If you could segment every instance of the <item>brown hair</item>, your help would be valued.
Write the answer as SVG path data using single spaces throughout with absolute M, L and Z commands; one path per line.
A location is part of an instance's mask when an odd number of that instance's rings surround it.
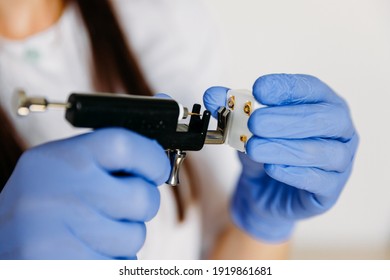
M 152 96 L 152 91 L 146 81 L 143 74 L 118 22 L 113 9 L 108 0 L 67 0 L 64 2 L 75 2 L 78 6 L 89 35 L 92 48 L 93 64 L 93 76 L 95 83 L 95 91 L 114 92 L 118 90 L 118 85 L 127 93 L 131 94 L 148 96 Z M 0 121 L 2 124 L 0 128 L 0 152 L 1 156 L 0 167 L 0 190 L 5 184 L 13 170 L 19 157 L 23 151 L 23 144 L 4 112 L 0 110 Z M 177 202 L 178 214 L 179 221 L 184 219 L 184 207 L 178 187 L 172 188 Z M 188 159 L 187 161 L 187 170 L 188 168 Z
M 3 188 L 12 172 L 18 160 L 24 149 L 23 148 L 24 146 L 20 138 L 16 132 L 4 111 L 0 107 L 0 124 L 1 122 L 0 131 L 0 193 Z

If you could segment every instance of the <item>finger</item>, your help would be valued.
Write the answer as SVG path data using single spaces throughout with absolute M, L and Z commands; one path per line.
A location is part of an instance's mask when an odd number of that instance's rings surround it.
M 348 178 L 351 171 L 351 164 L 343 173 L 329 172 L 317 168 L 301 167 L 269 164 L 265 164 L 264 169 L 268 175 L 276 180 L 291 186 L 311 193 L 316 195 L 315 198 L 320 205 L 324 207 L 324 210 L 329 208 L 335 201 L 339 195 Z
M 313 167 L 327 171 L 344 172 L 351 163 L 353 159 L 353 155 L 346 144 L 336 140 L 324 139 L 303 139 L 295 140 L 273 139 L 268 139 L 253 137 L 247 142 L 247 153 L 255 161 L 264 163 L 302 167 Z
M 149 139 L 126 129 L 118 128 L 104 128 L 91 133 L 80 136 L 83 147 L 87 149 L 100 167 L 109 172 L 123 172 L 140 176 L 158 185 L 162 184 L 168 179 L 170 168 L 170 163 L 162 147 L 154 140 Z
M 217 118 L 218 114 L 218 109 L 222 106 L 226 106 L 226 97 L 227 91 L 230 89 L 223 87 L 212 87 L 208 89 L 207 89 L 205 93 L 204 92 L 203 101 L 205 106 L 207 110 L 209 110 L 214 118 Z
M 32 259 L 41 260 L 108 260 L 112 258 L 101 254 L 89 248 L 77 240 L 76 241 L 72 235 L 72 241 L 61 238 L 61 240 L 53 240 L 52 246 L 48 246 L 48 239 L 41 240 L 37 240 L 37 242 L 26 245 L 22 249 L 18 258 L 25 260 L 34 260 Z M 61 250 L 55 249 L 57 244 L 61 244 Z M 11 259 L 15 259 L 11 255 Z
M 113 258 L 133 258 L 143 246 L 146 236 L 146 228 L 144 223 L 124 221 L 116 221 L 103 216 L 89 208 L 81 207 L 75 211 L 76 215 L 72 220 L 67 223 L 69 231 L 82 243 L 87 247 L 100 254 Z
M 257 79 L 253 86 L 253 93 L 256 100 L 265 105 L 273 106 L 293 104 L 316 103 L 324 102 L 337 103 L 342 102 L 342 99 L 335 94 L 328 86 L 317 78 L 312 76 L 300 74 L 272 74 L 263 76 Z
M 160 204 L 160 194 L 158 189 L 154 185 L 140 177 L 127 177 L 117 178 L 107 175 L 99 179 L 99 183 L 83 187 L 78 190 L 83 193 L 83 198 L 93 209 L 113 219 L 143 222 L 149 221 L 157 214 Z
M 64 227 L 63 219 L 60 220 L 61 224 L 56 224 L 55 220 L 50 223 L 47 223 L 41 227 L 37 226 L 36 221 L 31 221 L 31 217 L 30 219 L 26 219 L 26 223 L 23 224 L 24 230 L 28 230 L 28 239 L 24 240 L 23 245 L 13 251 L 17 255 L 9 255 L 9 258 L 14 259 L 18 259 L 31 260 L 35 259 L 42 260 L 80 260 L 85 259 L 90 260 L 94 259 L 99 260 L 106 260 L 111 258 L 94 250 L 84 244 L 74 237 L 74 236 L 68 229 Z M 58 213 L 47 213 L 47 215 L 55 215 Z M 6 244 L 11 246 L 11 243 Z
M 309 104 L 286 106 L 260 108 L 253 112 L 248 121 L 248 127 L 253 134 L 260 137 L 273 138 L 297 139 L 304 138 L 315 137 L 339 139 L 346 141 L 350 139 L 354 133 L 354 128 L 348 111 L 344 106 L 334 105 L 330 105 L 325 102 L 320 104 Z

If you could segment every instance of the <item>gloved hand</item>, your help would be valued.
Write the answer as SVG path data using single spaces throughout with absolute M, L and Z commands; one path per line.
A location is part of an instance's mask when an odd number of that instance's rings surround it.
M 155 187 L 165 182 L 169 175 L 170 165 L 165 152 L 157 142 L 120 128 L 110 128 L 96 131 L 69 139 L 48 143 L 31 149 L 23 154 L 0 196 L 0 259 L 133 259 L 144 243 L 146 231 L 144 222 L 150 220 L 158 211 L 160 199 L 159 190 Z
M 351 172 L 352 164 L 358 144 L 358 137 L 351 120 L 347 104 L 326 85 L 315 77 L 304 75 L 273 74 L 260 77 L 253 86 L 253 94 L 258 102 L 268 106 L 254 111 L 248 120 L 248 127 L 253 134 L 246 146 L 247 154 L 239 153 L 243 168 L 232 200 L 231 211 L 234 222 L 253 237 L 270 242 L 286 241 L 290 236 L 297 220 L 323 213 L 335 204 Z M 205 105 L 214 115 L 219 106 L 225 106 L 227 88 L 215 87 L 207 90 L 204 96 Z

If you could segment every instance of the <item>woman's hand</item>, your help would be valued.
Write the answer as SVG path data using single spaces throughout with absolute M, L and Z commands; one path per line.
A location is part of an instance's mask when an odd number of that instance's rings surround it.
M 233 219 L 238 226 L 254 237 L 265 241 L 278 242 L 288 239 L 297 220 L 323 213 L 334 205 L 351 173 L 353 160 L 358 146 L 358 136 L 353 125 L 346 102 L 337 95 L 325 84 L 315 77 L 304 75 L 273 74 L 261 77 L 253 85 L 253 94 L 257 101 L 268 106 L 254 111 L 248 120 L 248 126 L 253 135 L 246 145 L 247 154 L 239 153 L 243 168 L 232 202 L 231 208 Z M 227 88 L 215 87 L 205 91 L 204 104 L 213 112 L 220 106 L 225 106 Z
M 145 222 L 153 218 L 158 211 L 160 198 L 157 186 L 165 182 L 169 174 L 170 166 L 164 150 L 154 141 L 123 129 L 113 128 L 98 130 L 88 134 L 39 146 L 24 153 L 0 196 L 0 259 L 133 259 L 143 245 L 146 233 Z

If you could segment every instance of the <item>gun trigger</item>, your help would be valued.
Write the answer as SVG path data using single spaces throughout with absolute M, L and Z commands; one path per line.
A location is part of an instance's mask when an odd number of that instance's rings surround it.
M 172 186 L 175 186 L 179 184 L 179 176 L 180 168 L 186 156 L 186 152 L 179 150 L 168 150 L 167 152 L 171 165 L 171 172 L 169 177 L 166 183 Z

